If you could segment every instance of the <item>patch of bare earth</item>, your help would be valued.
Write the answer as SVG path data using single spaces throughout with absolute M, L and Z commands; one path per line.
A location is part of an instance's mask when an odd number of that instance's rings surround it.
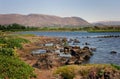
M 31 43 L 25 44 L 23 44 L 23 49 L 21 49 L 17 50 L 18 54 L 23 61 L 24 61 L 31 66 L 33 66 L 36 62 L 36 61 L 39 59 L 32 56 L 30 55 L 32 54 L 30 54 L 32 50 L 40 49 L 44 48 L 44 46 L 40 46 L 38 45 L 43 44 L 51 42 L 56 42 L 61 38 L 52 37 L 38 36 L 34 36 L 30 37 L 32 36 L 29 36 L 25 37 L 21 37 L 29 40 L 30 40 Z M 52 74 L 54 69 L 54 68 L 48 70 L 46 69 L 47 70 L 42 70 L 37 68 L 33 68 L 35 69 L 34 73 L 35 72 L 37 76 L 38 77 L 34 79 L 55 79 Z

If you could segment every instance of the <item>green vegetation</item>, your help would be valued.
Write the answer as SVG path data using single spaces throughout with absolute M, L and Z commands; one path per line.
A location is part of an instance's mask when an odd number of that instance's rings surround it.
M 12 32 L 17 31 L 31 31 L 39 29 L 36 27 L 32 27 L 20 25 L 15 23 L 16 24 L 4 25 L 0 25 L 0 30 L 3 31 L 14 31 Z
M 79 27 L 73 27 L 75 28 L 71 27 L 43 27 L 38 29 L 40 30 L 38 31 L 81 31 L 83 30 Z
M 112 66 L 118 70 L 120 70 L 120 66 L 115 64 L 111 64 L 111 66 Z
M 18 48 L 22 48 L 22 43 L 28 43 L 29 41 L 25 39 L 17 37 L 18 36 L 12 36 L 8 35 L 10 36 L 1 36 L 0 39 L 0 44 L 6 44 L 4 47 L 12 48 L 17 47 Z
M 103 73 L 109 72 L 110 73 L 119 72 L 119 68 L 120 66 L 116 65 L 118 66 L 115 65 L 105 64 L 88 64 L 84 65 L 73 65 L 63 66 L 58 68 L 54 71 L 54 75 L 56 76 L 59 75 L 66 79 L 72 79 L 76 77 L 77 76 L 83 77 L 83 79 L 88 79 L 90 73 L 92 72 L 97 73 L 95 75 L 99 77 L 101 77 L 105 74 Z
M 33 71 L 34 69 L 30 66 L 25 63 L 21 60 L 20 60 L 18 56 L 17 57 L 16 49 L 22 48 L 22 43 L 25 43 L 30 42 L 28 40 L 21 38 L 17 36 L 7 35 L 3 33 L 0 33 L 0 64 L 1 62 L 0 67 L 0 78 L 5 79 L 7 78 L 12 79 L 29 79 L 31 77 L 35 77 L 35 75 Z
M 40 28 L 37 30 L 42 31 L 81 31 L 94 32 L 120 32 L 120 26 L 87 26 L 85 27 L 79 26 L 77 27 L 46 27 Z
M 95 27 L 88 28 L 87 31 L 90 32 L 120 32 L 120 26 L 93 26 Z
M 4 78 L 15 79 L 29 79 L 31 77 L 35 76 L 33 72 L 33 68 L 28 65 L 22 61 L 17 57 L 11 56 L 0 55 L 0 64 L 1 62 L 0 67 L 0 71 L 1 75 L 0 73 L 0 78 L 6 79 Z
M 33 27 L 25 26 L 17 24 L 11 24 L 9 25 L 0 25 L 0 30 L 3 31 L 13 31 L 11 32 L 18 31 L 81 31 L 96 32 L 120 32 L 120 26 L 91 26 L 93 25 L 87 26 L 66 26 L 62 27 L 56 26 L 52 27 L 54 26 L 40 27 Z
M 75 69 L 73 66 L 62 66 L 64 67 L 59 67 L 55 72 L 54 74 L 59 74 L 65 79 L 73 79 L 75 76 L 75 71 L 74 73 Z

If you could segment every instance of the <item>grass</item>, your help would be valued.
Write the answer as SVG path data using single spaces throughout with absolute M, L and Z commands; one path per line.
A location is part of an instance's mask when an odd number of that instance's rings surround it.
M 17 47 L 18 48 L 22 48 L 22 43 L 28 43 L 29 41 L 25 39 L 17 37 L 18 36 L 4 36 L 0 38 L 0 44 L 6 44 L 5 47 L 12 48 Z
M 11 56 L 0 55 L 0 64 L 1 62 L 0 67 L 0 71 L 1 75 L 0 73 L 0 78 L 6 79 L 4 78 L 15 79 L 29 79 L 30 77 L 34 77 L 35 75 L 33 72 L 34 69 L 22 61 L 17 57 Z
M 88 64 L 84 65 L 72 65 L 64 66 L 57 68 L 54 72 L 54 74 L 55 76 L 59 74 L 61 76 L 66 79 L 72 79 L 76 77 L 78 75 L 85 78 L 86 79 L 88 76 L 90 72 L 90 71 L 94 71 L 99 75 L 103 75 L 105 71 L 106 72 L 110 72 L 117 71 L 115 72 L 119 71 L 120 66 L 116 65 L 118 66 L 115 65 L 105 64 Z
M 120 30 L 118 29 L 114 30 L 88 30 L 88 32 L 120 32 Z
M 32 77 L 36 77 L 36 75 L 34 73 L 34 69 L 30 66 L 21 60 L 19 58 L 17 55 L 17 54 L 16 50 L 22 48 L 22 44 L 24 43 L 28 43 L 29 41 L 25 39 L 21 38 L 17 36 L 12 35 L 0 34 L 0 79 L 28 79 Z

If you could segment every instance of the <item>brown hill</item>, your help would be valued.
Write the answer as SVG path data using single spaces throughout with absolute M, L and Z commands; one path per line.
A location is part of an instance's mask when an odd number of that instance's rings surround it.
M 1 25 L 6 24 L 11 24 L 15 23 L 23 25 L 32 26 L 38 26 L 36 27 L 45 26 L 57 26 L 55 25 L 60 26 L 67 26 L 65 25 L 72 26 L 76 26 L 89 25 L 89 23 L 88 22 L 84 20 L 79 17 L 61 17 L 48 15 L 36 14 L 23 15 L 19 14 L 0 14 L 0 24 L 3 24 Z

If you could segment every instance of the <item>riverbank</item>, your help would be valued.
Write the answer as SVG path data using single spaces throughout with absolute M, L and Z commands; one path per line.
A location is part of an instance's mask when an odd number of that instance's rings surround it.
M 31 53 L 33 50 L 42 49 L 48 50 L 49 49 L 59 49 L 53 46 L 51 47 L 48 45 L 51 45 L 51 43 L 58 44 L 62 43 L 61 42 L 61 39 L 65 39 L 66 38 L 54 37 L 38 36 L 22 36 L 20 37 L 28 40 L 32 43 L 29 43 L 23 44 L 23 49 L 21 50 L 17 50 L 18 53 L 21 59 L 27 63 L 31 66 L 33 66 L 35 70 L 36 75 L 37 73 L 37 78 L 35 79 L 54 79 L 58 78 L 59 79 L 63 79 L 61 78 L 65 76 L 61 76 L 61 73 L 67 74 L 67 73 L 69 74 L 69 67 L 65 67 L 65 69 L 68 69 L 64 71 L 66 72 L 65 73 L 58 69 L 60 66 L 58 65 L 59 66 L 55 66 L 51 68 L 49 66 L 49 69 L 44 69 L 44 66 L 43 69 L 39 68 L 40 67 L 35 67 L 36 62 L 41 63 L 39 62 L 38 61 L 39 58 L 36 58 L 40 56 L 32 56 Z M 112 75 L 113 71 L 115 71 L 115 74 L 119 74 L 119 70 L 117 70 L 113 68 L 111 68 L 113 67 L 109 65 L 109 67 L 105 65 L 105 66 L 101 64 L 102 65 L 98 65 L 100 66 L 94 64 L 89 66 L 91 67 L 89 68 L 88 69 L 89 65 L 87 67 L 86 64 L 84 69 L 85 70 L 81 69 L 83 70 L 80 70 L 83 75 L 84 72 L 84 76 L 80 75 L 82 76 L 76 75 L 74 77 L 74 79 L 83 79 L 87 79 L 88 74 L 89 76 L 90 71 L 93 72 L 100 73 L 98 72 L 104 70 L 103 74 L 104 72 L 108 72 L 108 70 L 111 70 L 109 71 Z M 74 70 L 74 67 L 76 68 L 77 67 L 79 70 L 79 67 L 82 68 L 80 67 L 84 67 L 84 66 L 76 66 L 78 65 L 74 66 L 72 66 Z M 112 76 L 112 79 L 116 79 L 119 75 L 118 75 L 113 78 Z M 55 73 L 56 71 L 58 75 L 53 74 Z M 64 69 L 64 66 L 61 66 L 63 69 Z M 55 57 L 57 56 L 53 56 L 53 54 L 52 53 L 52 56 Z M 74 74 L 79 74 L 77 73 L 72 73 Z M 73 78 L 67 78 L 69 79 L 73 79 Z M 46 43 L 48 46 L 45 46 Z M 50 53 L 49 55 L 51 55 Z M 67 75 L 69 76 L 71 75 Z M 59 71 L 61 72 L 58 72 Z

